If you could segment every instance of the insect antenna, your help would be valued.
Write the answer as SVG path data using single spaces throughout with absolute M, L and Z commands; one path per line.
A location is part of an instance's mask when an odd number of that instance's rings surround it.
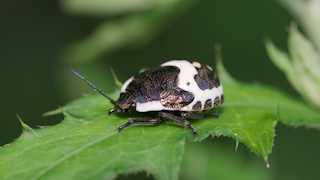
M 115 100 L 114 100 L 104 92 L 91 82 L 77 72 L 72 69 L 71 68 L 71 72 L 72 72 L 77 76 L 83 80 L 88 84 L 96 91 L 97 91 L 102 95 L 108 99 L 109 99 L 112 104 L 116 106 L 120 109 L 122 110 L 122 108 L 120 108 L 117 104 Z

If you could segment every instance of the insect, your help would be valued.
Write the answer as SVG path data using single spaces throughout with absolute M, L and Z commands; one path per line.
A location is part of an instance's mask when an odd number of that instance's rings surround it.
M 224 101 L 223 87 L 217 75 L 210 66 L 201 64 L 197 62 L 191 62 L 184 60 L 173 60 L 163 63 L 160 67 L 147 70 L 128 79 L 123 85 L 121 89 L 121 93 L 119 99 L 115 101 L 95 85 L 74 70 L 71 70 L 72 72 L 90 85 L 94 89 L 107 98 L 114 106 L 114 108 L 109 110 L 109 114 L 115 112 L 120 113 L 141 112 L 157 112 L 155 116 L 150 113 L 150 117 L 138 119 L 131 119 L 126 123 L 118 127 L 119 132 L 130 125 L 150 125 L 159 123 L 163 120 L 167 120 L 176 122 L 181 125 L 190 129 L 193 134 L 197 136 L 197 130 L 186 119 L 188 118 L 193 119 L 211 116 L 218 117 L 218 113 L 204 113 L 205 110 L 211 109 L 221 105 Z

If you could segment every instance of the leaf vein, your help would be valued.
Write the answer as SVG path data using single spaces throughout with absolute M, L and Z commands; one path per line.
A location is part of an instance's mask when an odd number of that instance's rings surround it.
M 54 162 L 49 166 L 41 171 L 32 178 L 31 179 L 35 180 L 39 178 L 51 170 L 59 164 L 76 154 L 77 154 L 89 147 L 92 146 L 97 143 L 104 140 L 109 137 L 112 136 L 117 133 L 116 131 L 114 132 L 112 132 L 101 137 L 87 144 L 82 146 L 77 149 L 66 155 Z

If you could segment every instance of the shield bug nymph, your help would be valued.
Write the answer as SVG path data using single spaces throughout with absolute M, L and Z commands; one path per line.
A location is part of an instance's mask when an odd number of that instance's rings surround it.
M 133 111 L 140 112 L 158 112 L 156 116 L 142 119 L 131 119 L 126 123 L 118 127 L 119 132 L 126 127 L 135 124 L 142 125 L 159 123 L 162 120 L 168 120 L 176 122 L 181 125 L 189 128 L 194 135 L 197 135 L 197 130 L 185 119 L 189 118 L 192 119 L 210 116 L 219 117 L 216 113 L 205 114 L 204 111 L 221 105 L 224 101 L 223 87 L 217 75 L 210 66 L 201 64 L 197 62 L 191 62 L 184 60 L 173 60 L 162 64 L 160 67 L 147 70 L 128 79 L 123 85 L 121 89 L 121 93 L 119 99 L 115 101 L 100 89 L 81 75 L 73 70 L 71 71 L 89 84 L 89 85 L 111 101 L 115 108 L 109 110 L 109 114 L 114 112 L 121 113 L 128 113 Z

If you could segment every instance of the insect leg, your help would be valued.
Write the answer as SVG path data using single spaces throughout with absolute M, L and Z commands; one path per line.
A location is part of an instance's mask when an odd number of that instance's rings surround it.
M 206 117 L 214 117 L 219 118 L 218 115 L 218 113 L 211 113 L 207 114 L 203 113 L 191 112 L 183 112 L 182 114 L 181 112 L 181 117 L 183 118 L 198 119 Z
M 191 132 L 195 135 L 197 135 L 197 131 L 196 128 L 193 127 L 190 123 L 190 122 L 183 119 L 170 113 L 164 112 L 160 111 L 162 112 L 159 112 L 158 116 L 159 114 L 159 116 L 171 121 L 174 121 L 183 126 L 185 126 L 189 128 Z
M 158 118 L 146 119 L 132 119 L 130 120 L 126 123 L 118 127 L 119 132 L 125 128 L 126 127 L 132 125 L 150 125 L 155 124 L 161 122 L 160 118 L 156 117 Z

